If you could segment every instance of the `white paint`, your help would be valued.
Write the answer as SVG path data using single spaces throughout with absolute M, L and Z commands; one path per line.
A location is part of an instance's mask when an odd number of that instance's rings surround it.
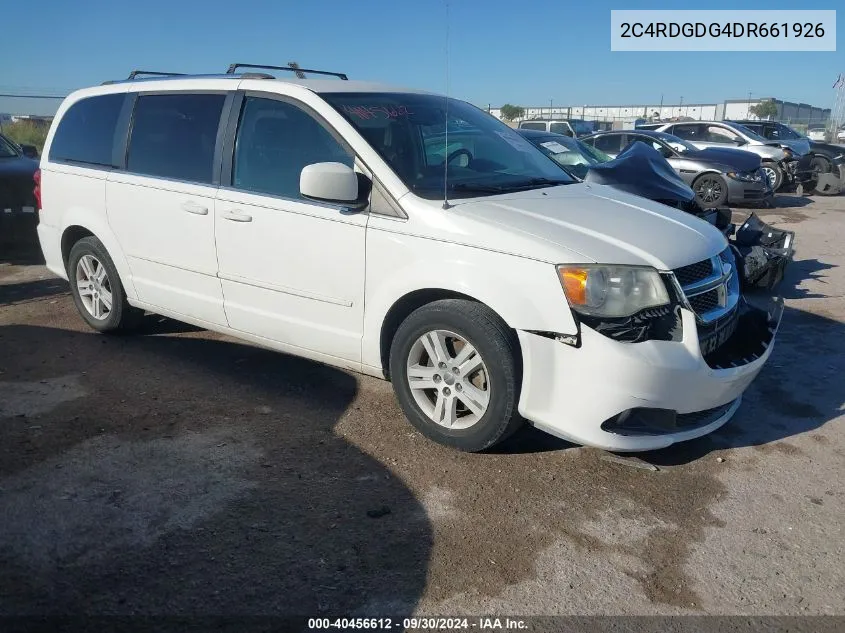
M 321 98 L 320 90 L 378 91 L 386 88 L 358 82 L 256 80 L 235 78 L 178 78 L 118 84 L 78 91 L 64 101 L 55 120 L 59 122 L 69 106 L 84 96 L 131 91 L 250 90 L 281 95 L 317 112 L 378 181 L 404 217 L 392 217 L 320 203 L 77 166 L 52 163 L 47 159 L 55 128 L 51 129 L 42 159 L 43 209 L 38 230 L 47 265 L 55 273 L 65 276 L 60 247 L 63 232 L 73 224 L 88 229 L 102 241 L 114 261 L 132 305 L 293 354 L 374 375 L 382 375 L 381 332 L 388 310 L 410 292 L 435 289 L 461 293 L 486 304 L 521 336 L 524 376 L 519 411 L 537 426 L 583 443 L 640 450 L 663 445 L 713 430 L 730 416 L 694 433 L 632 438 L 607 433 L 598 428 L 604 420 L 634 406 L 648 406 L 690 412 L 720 405 L 741 395 L 766 359 L 733 370 L 711 371 L 701 358 L 693 315 L 684 312 L 684 341 L 619 344 L 581 325 L 583 344 L 578 350 L 530 331 L 575 334 L 578 330 L 557 276 L 555 264 L 605 263 L 649 266 L 666 271 L 714 256 L 725 248 L 725 239 L 714 227 L 688 214 L 605 187 L 579 184 L 494 196 L 453 200 L 451 207 L 415 196 L 351 124 Z M 505 127 L 499 133 L 527 152 L 538 151 Z

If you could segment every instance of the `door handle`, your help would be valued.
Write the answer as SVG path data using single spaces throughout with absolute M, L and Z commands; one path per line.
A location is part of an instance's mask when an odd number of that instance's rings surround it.
M 208 208 L 197 203 L 190 201 L 182 203 L 181 208 L 186 212 L 197 215 L 207 215 L 209 211 Z
M 231 221 L 240 222 L 252 222 L 252 216 L 243 212 L 239 210 L 231 210 L 223 213 L 222 216 L 223 218 Z

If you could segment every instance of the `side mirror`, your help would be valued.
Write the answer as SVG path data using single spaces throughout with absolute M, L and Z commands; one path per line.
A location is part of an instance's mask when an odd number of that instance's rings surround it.
M 365 207 L 367 203 L 366 197 L 359 195 L 359 175 L 350 167 L 344 164 L 336 162 L 324 162 L 307 165 L 302 171 L 300 177 L 300 193 L 304 198 L 317 201 L 339 204 L 358 209 Z

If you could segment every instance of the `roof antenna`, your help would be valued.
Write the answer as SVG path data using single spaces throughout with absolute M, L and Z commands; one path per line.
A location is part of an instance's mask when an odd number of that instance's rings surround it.
M 446 70 L 445 68 L 446 80 L 445 111 L 445 137 L 444 160 L 444 201 L 442 207 L 445 211 L 452 207 L 448 200 L 448 160 L 449 156 L 448 147 L 448 112 L 450 87 L 449 76 L 449 0 L 445 0 L 446 16 Z

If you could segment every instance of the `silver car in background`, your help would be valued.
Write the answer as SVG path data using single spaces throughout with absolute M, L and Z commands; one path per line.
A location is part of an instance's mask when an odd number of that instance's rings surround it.
M 678 174 L 694 191 L 700 205 L 705 208 L 714 208 L 727 204 L 769 205 L 774 195 L 758 154 L 736 149 L 712 149 L 701 150 L 690 143 L 667 133 L 638 129 L 598 133 L 579 140 L 613 158 L 631 144 L 638 141 L 644 142 L 660 152 Z
M 716 148 L 737 148 L 758 154 L 763 162 L 763 167 L 773 191 L 779 190 L 791 172 L 788 163 L 800 158 L 794 150 L 782 148 L 778 142 L 770 141 L 737 124 L 721 121 L 698 121 L 688 122 L 666 123 L 655 130 L 674 135 L 691 143 L 699 149 Z

